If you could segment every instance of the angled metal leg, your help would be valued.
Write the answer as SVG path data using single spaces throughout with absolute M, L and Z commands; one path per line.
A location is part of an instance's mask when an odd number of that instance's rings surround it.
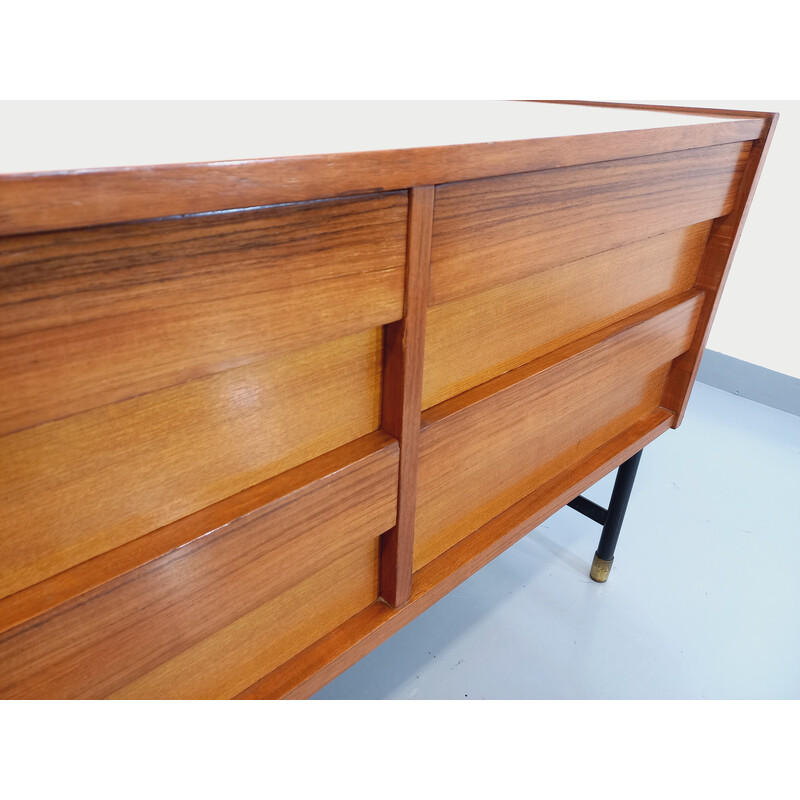
M 642 451 L 641 450 L 621 465 L 618 470 L 608 509 L 604 509 L 591 501 L 581 496 L 572 501 L 569 506 L 599 523 L 603 525 L 600 541 L 592 563 L 590 577 L 597 582 L 605 582 L 610 572 L 619 535 L 630 498 Z

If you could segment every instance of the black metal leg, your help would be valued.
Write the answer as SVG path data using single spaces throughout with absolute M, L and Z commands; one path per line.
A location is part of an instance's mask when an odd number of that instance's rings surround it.
M 568 504 L 574 509 L 603 525 L 600 541 L 592 563 L 590 577 L 597 582 L 605 582 L 608 578 L 613 561 L 616 546 L 633 487 L 642 452 L 640 451 L 619 466 L 608 509 L 604 509 L 581 495 Z

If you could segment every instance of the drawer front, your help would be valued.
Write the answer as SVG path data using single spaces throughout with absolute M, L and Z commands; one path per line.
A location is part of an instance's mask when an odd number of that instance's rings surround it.
M 351 552 L 222 629 L 110 694 L 109 699 L 230 699 L 375 601 L 378 594 L 378 577 L 379 539 L 373 539 L 355 547 Z
M 416 570 L 580 459 L 658 408 L 671 362 L 689 347 L 702 303 L 701 293 L 680 301 L 672 301 L 619 326 L 619 330 L 603 340 L 600 335 L 547 356 L 430 410 L 423 417 L 420 451 L 414 566 Z
M 406 192 L 272 207 L 251 211 L 218 213 L 184 218 L 5 238 L 0 241 L 0 368 L 5 380 L 0 402 L 0 435 L 208 376 L 378 326 L 402 317 L 407 205 Z
M 52 422 L 0 438 L 0 501 L 5 513 L 0 543 L 0 598 L 167 524 L 378 429 L 380 422 L 382 330 L 373 329 Z
M 737 143 L 674 153 L 437 186 L 433 230 L 430 305 L 435 305 L 529 276 L 537 271 L 564 264 L 727 214 L 732 208 L 751 143 Z
M 425 409 L 501 374 L 692 288 L 695 283 L 711 224 L 702 222 L 692 226 L 656 236 L 565 264 L 538 271 L 526 278 L 430 307 L 427 320 L 422 405 Z
M 379 536 L 395 524 L 399 446 L 389 437 L 377 432 L 210 507 L 99 559 L 96 569 L 121 573 L 82 595 L 29 618 L 0 636 L 0 697 L 108 697 L 231 696 L 377 598 Z M 139 561 L 148 538 L 187 543 L 126 571 L 126 560 Z M 60 576 L 29 591 L 39 593 L 27 603 L 45 602 L 58 591 Z

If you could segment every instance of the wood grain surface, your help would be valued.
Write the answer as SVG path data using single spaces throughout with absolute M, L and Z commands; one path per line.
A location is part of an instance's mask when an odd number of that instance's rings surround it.
M 531 277 L 428 308 L 422 407 L 426 409 L 444 400 L 635 313 L 688 290 L 694 285 L 711 223 L 704 222 L 617 248 L 567 264 L 536 272 Z
M 382 599 L 394 608 L 406 602 L 411 595 L 413 546 L 424 349 L 430 263 L 430 253 L 434 187 L 420 187 L 411 190 L 410 197 L 405 299 L 405 313 L 402 321 L 387 326 L 385 332 L 382 407 L 382 428 L 400 442 L 400 472 L 398 486 L 398 507 L 397 524 L 387 533 L 382 542 L 380 591 Z
M 254 211 L 7 238 L 0 247 L 0 367 L 5 385 L 0 400 L 0 435 L 264 359 L 381 325 L 402 317 L 406 226 L 406 193 L 268 208 Z
M 706 300 L 692 346 L 676 363 L 670 378 L 664 403 L 666 407 L 675 410 L 674 427 L 680 425 L 683 419 L 715 316 L 732 263 L 743 227 L 777 123 L 778 114 L 770 114 L 764 119 L 765 129 L 764 136 L 752 146 L 732 211 L 726 216 L 714 221 L 698 276 L 697 286 L 706 292 Z
M 277 477 L 248 492 L 244 508 L 240 503 L 227 501 L 174 524 L 193 532 L 193 538 L 186 544 L 6 631 L 0 638 L 0 697 L 102 697 L 119 689 L 267 603 L 349 553 L 360 543 L 374 541 L 395 523 L 398 458 L 397 442 L 378 432 L 371 437 L 340 449 L 335 460 L 328 456 Z M 373 571 L 364 576 L 351 575 L 357 589 L 354 595 L 331 593 L 337 608 L 340 600 L 347 606 L 356 595 L 361 603 L 363 587 L 377 585 L 377 560 L 372 558 Z M 218 526 L 212 529 L 205 527 L 210 521 Z
M 665 232 L 724 215 L 731 210 L 750 148 L 749 143 L 705 148 L 638 159 L 622 160 L 437 187 L 432 253 L 430 304 L 434 305 L 531 275 L 536 271 L 575 260 Z
M 372 605 L 240 693 L 239 699 L 296 699 L 308 697 L 368 653 L 521 538 L 577 496 L 669 429 L 673 414 L 663 409 L 658 409 L 577 463 L 572 464 L 564 471 L 415 573 L 414 589 L 410 602 L 397 610 L 380 603 Z M 585 565 L 588 574 L 590 563 L 588 558 Z
M 0 501 L 5 516 L 0 542 L 0 597 L 18 590 L 231 495 L 378 428 L 380 423 L 381 331 L 376 329 L 288 354 L 16 433 L 0 439 Z
M 703 297 L 698 293 L 667 303 L 631 319 L 606 336 L 584 339 L 577 345 L 556 352 L 447 401 L 425 413 L 421 437 L 414 565 L 415 571 L 569 466 L 659 407 L 671 361 L 689 347 Z
M 682 417 L 773 129 L 776 115 L 717 113 L 718 122 L 547 139 L 231 162 L 0 176 L 0 443 L 0 698 L 301 697 L 313 692 Z
M 757 139 L 761 131 L 762 119 L 721 120 L 715 125 L 693 125 L 503 142 L 281 158 L 236 162 L 170 165 L 45 174 L 0 176 L 0 235 L 86 226 L 142 219 L 311 200 L 437 184 L 683 150 Z
M 353 551 L 212 635 L 111 694 L 110 699 L 228 699 L 374 602 L 378 591 L 378 539 L 355 547 Z

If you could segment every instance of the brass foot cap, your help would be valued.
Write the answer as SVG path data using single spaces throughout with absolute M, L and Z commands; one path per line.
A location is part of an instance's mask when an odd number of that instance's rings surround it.
M 609 561 L 602 559 L 595 553 L 590 572 L 590 578 L 596 582 L 602 583 L 607 581 L 613 562 L 613 558 Z

